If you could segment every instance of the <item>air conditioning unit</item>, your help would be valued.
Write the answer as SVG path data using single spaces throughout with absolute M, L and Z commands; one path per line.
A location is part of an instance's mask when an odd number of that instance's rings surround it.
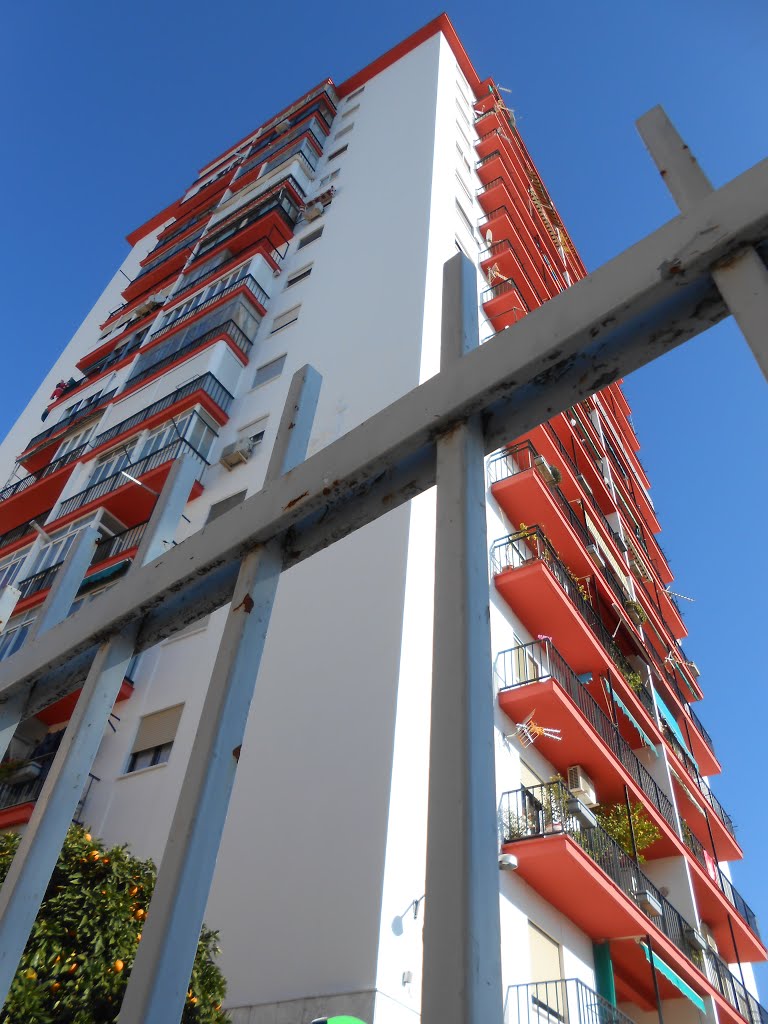
M 322 203 L 316 201 L 307 205 L 303 211 L 305 220 L 312 221 L 323 215 L 324 207 Z
M 596 543 L 592 543 L 587 546 L 587 552 L 593 561 L 599 566 L 604 567 L 605 565 L 605 560 L 597 544 Z
M 568 789 L 584 803 L 589 807 L 597 806 L 597 802 L 594 783 L 580 764 L 568 767 L 567 782 Z
M 273 129 L 276 134 L 282 134 L 289 130 L 291 126 L 291 122 L 289 118 L 285 118 L 276 125 L 275 125 Z
M 219 459 L 220 464 L 229 470 L 248 461 L 252 451 L 252 445 L 250 440 L 241 440 L 225 446 Z

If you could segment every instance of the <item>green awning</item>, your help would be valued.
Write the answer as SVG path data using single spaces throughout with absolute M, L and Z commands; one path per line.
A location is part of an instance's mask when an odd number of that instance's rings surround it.
M 706 1006 L 702 998 L 662 959 L 655 952 L 651 953 L 646 942 L 639 942 L 647 960 L 651 959 L 656 970 L 665 977 L 695 1006 L 706 1015 Z
M 615 703 L 631 722 L 639 734 L 642 742 L 653 752 L 654 756 L 658 756 L 658 751 L 656 746 L 640 725 L 629 709 L 619 696 L 611 688 L 611 694 Z
M 655 700 L 660 713 L 675 736 L 680 744 L 696 766 L 697 771 L 699 771 L 699 767 L 694 756 L 691 752 L 680 728 L 671 711 L 656 691 L 654 693 Z

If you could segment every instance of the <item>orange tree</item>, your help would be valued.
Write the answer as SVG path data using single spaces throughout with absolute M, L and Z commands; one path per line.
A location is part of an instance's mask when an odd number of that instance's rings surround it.
M 125 846 L 108 849 L 80 827 L 71 826 L 1 1015 L 0 1024 L 109 1024 L 115 1022 L 133 964 L 156 877 L 155 864 L 132 857 Z M 218 951 L 217 934 L 203 926 L 182 1017 L 183 1024 L 222 1024 L 228 1019 L 220 1008 L 226 989 L 224 977 L 213 959 Z M 4 880 L 21 837 L 16 834 L 0 834 L 0 881 Z

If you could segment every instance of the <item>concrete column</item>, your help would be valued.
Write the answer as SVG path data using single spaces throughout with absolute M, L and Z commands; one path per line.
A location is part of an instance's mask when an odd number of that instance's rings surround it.
M 500 952 L 497 809 L 495 797 L 494 724 L 490 636 L 483 435 L 480 417 L 474 417 L 437 439 L 437 512 L 434 641 L 422 1006 L 422 1024 L 501 1024 L 503 1017 Z M 460 253 L 445 265 L 441 370 L 478 345 L 476 268 Z

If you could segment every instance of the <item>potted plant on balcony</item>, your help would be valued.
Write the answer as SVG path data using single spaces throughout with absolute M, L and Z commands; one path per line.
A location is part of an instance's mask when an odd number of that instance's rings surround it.
M 641 674 L 634 669 L 623 669 L 622 674 L 632 690 L 636 693 L 640 693 L 643 689 L 643 682 Z
M 632 840 L 632 830 L 634 834 L 639 864 L 645 860 L 641 852 L 651 846 L 661 837 L 661 833 L 653 821 L 648 817 L 642 804 L 638 803 L 631 805 L 631 826 L 626 804 L 621 803 L 610 805 L 596 805 L 594 812 L 602 829 L 630 856 L 634 856 Z
M 537 470 L 544 481 L 551 486 L 556 486 L 562 481 L 562 473 L 559 467 L 548 464 L 542 455 L 537 455 L 534 459 L 534 465 Z
M 38 778 L 41 772 L 41 765 L 35 761 L 27 760 L 29 761 L 19 761 L 13 762 L 13 768 L 6 777 L 4 781 L 11 785 L 19 785 L 33 781 Z
M 647 619 L 647 615 L 641 604 L 638 602 L 632 599 L 625 601 L 624 606 L 627 613 L 634 623 L 638 626 L 642 626 Z

